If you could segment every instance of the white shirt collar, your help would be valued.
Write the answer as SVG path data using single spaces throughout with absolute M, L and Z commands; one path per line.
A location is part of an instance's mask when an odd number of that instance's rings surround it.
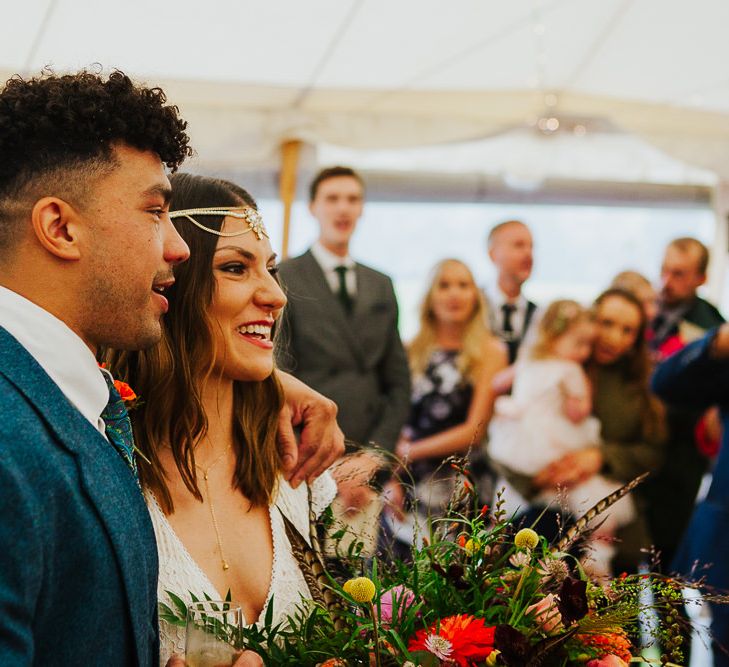
M 109 391 L 92 352 L 81 339 L 63 322 L 47 311 L 13 291 L 0 285 L 0 323 L 35 359 L 70 401 L 89 422 L 103 434 L 104 426 L 101 414 L 109 401 Z
M 332 272 L 339 266 L 345 266 L 349 269 L 353 269 L 356 263 L 348 253 L 344 258 L 336 255 L 324 247 L 318 240 L 311 248 L 311 252 L 316 260 L 320 265 L 325 273 Z
M 500 312 L 503 305 L 507 303 L 512 303 L 518 312 L 526 310 L 527 300 L 523 292 L 520 292 L 519 296 L 514 300 L 506 296 L 497 283 L 487 287 L 487 293 L 493 309 L 496 311 Z

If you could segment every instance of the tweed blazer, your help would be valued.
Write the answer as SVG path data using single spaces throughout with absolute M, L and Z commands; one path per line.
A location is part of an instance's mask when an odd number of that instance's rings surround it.
M 307 251 L 304 255 L 281 263 L 280 274 L 288 299 L 281 321 L 279 365 L 334 401 L 339 407 L 338 420 L 345 436 L 361 444 L 372 442 L 390 450 L 394 448 L 409 410 L 410 394 L 409 366 L 398 331 L 398 306 L 390 277 L 361 264 L 356 264 L 357 293 L 352 313 L 348 315 L 327 281 L 323 271 L 311 252 Z
M 158 665 L 159 657 L 156 602 L 157 554 L 151 522 L 141 493 L 129 468 L 109 442 L 83 417 L 30 354 L 4 328 L 0 328 L 0 665 L 62 665 L 147 666 Z

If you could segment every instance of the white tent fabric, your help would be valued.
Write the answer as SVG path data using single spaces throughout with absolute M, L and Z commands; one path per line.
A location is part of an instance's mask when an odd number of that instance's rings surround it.
M 100 63 L 106 69 L 117 67 L 142 80 L 163 86 L 187 116 L 201 163 L 218 165 L 257 166 L 277 164 L 280 141 L 293 139 L 358 148 L 393 148 L 481 139 L 515 128 L 531 128 L 551 117 L 574 132 L 628 131 L 641 137 L 675 157 L 729 179 L 729 79 L 727 75 L 729 4 L 723 0 L 603 0 L 589 3 L 582 0 L 457 0 L 447 3 L 436 0 L 278 0 L 210 0 L 203 4 L 189 0 L 130 0 L 122 4 L 108 0 L 3 0 L 0 27 L 0 75 L 35 73 L 47 64 L 59 71 Z

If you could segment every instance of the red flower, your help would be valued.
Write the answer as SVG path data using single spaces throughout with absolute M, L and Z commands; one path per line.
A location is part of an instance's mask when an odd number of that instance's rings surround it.
M 115 387 L 123 401 L 127 402 L 136 400 L 137 396 L 128 384 L 119 380 L 114 380 Z
M 470 615 L 461 614 L 448 617 L 434 624 L 430 628 L 417 631 L 415 635 L 410 641 L 408 647 L 408 651 L 427 651 L 448 664 L 454 664 L 460 667 L 469 667 L 487 658 L 494 649 L 494 626 L 485 627 L 483 619 L 477 619 Z

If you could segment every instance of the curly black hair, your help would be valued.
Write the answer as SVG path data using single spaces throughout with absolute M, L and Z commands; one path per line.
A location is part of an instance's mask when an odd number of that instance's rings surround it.
M 142 151 L 153 151 L 172 172 L 192 153 L 186 131 L 186 122 L 180 118 L 178 107 L 167 105 L 165 93 L 159 88 L 149 88 L 136 84 L 122 72 L 114 71 L 106 78 L 97 73 L 83 71 L 75 74 L 57 75 L 48 72 L 36 78 L 27 79 L 17 76 L 10 79 L 0 93 L 0 228 L 0 248 L 8 234 L 8 208 L 30 193 L 34 184 L 43 181 L 46 189 L 49 175 L 57 175 L 56 179 L 72 180 L 76 175 L 62 172 L 105 163 L 114 164 L 113 148 L 115 144 L 124 144 Z M 67 183 L 56 183 L 61 189 L 72 187 Z M 58 193 L 44 192 L 39 195 Z

